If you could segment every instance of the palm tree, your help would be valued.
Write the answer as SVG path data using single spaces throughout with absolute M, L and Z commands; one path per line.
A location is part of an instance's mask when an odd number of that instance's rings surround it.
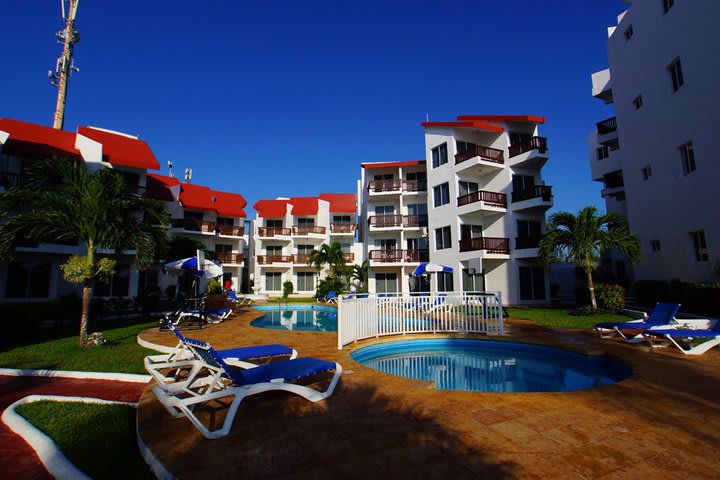
M 563 211 L 552 214 L 548 219 L 547 232 L 540 241 L 539 248 L 540 257 L 546 264 L 552 260 L 553 254 L 557 254 L 558 260 L 571 262 L 582 268 L 586 275 L 593 309 L 597 308 L 592 272 L 596 269 L 601 255 L 617 251 L 625 255 L 631 263 L 638 262 L 640 255 L 640 249 L 638 237 L 630 231 L 625 216 L 613 213 L 607 213 L 600 215 L 595 207 L 590 206 L 579 211 L 577 215 Z
M 102 169 L 92 172 L 82 162 L 60 158 L 39 160 L 32 163 L 25 170 L 27 183 L 11 188 L 0 196 L 0 217 L 6 220 L 0 226 L 0 256 L 10 257 L 19 241 L 27 239 L 50 242 L 79 240 L 87 253 L 83 256 L 74 255 L 61 267 L 66 280 L 83 285 L 79 346 L 86 347 L 89 311 L 94 279 L 105 279 L 114 272 L 115 261 L 108 258 L 97 258 L 99 249 L 114 250 L 116 257 L 128 250 L 135 250 L 135 264 L 140 268 L 148 265 L 154 257 L 156 244 L 168 235 L 165 227 L 169 222 L 169 215 L 163 203 L 136 195 L 128 195 L 123 176 L 109 169 Z
M 360 265 L 352 265 L 352 271 L 350 275 L 351 280 L 357 282 L 358 286 L 358 290 L 363 290 L 366 288 L 368 280 L 368 261 L 366 260 Z
M 345 274 L 347 271 L 345 256 L 340 243 L 333 242 L 329 244 L 322 244 L 319 248 L 312 251 L 309 258 L 309 263 L 314 266 L 319 272 L 327 265 L 329 268 L 329 277 L 337 277 Z

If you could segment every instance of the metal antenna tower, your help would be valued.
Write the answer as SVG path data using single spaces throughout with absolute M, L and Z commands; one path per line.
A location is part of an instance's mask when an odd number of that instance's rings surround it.
M 62 53 L 57 62 L 55 72 L 49 70 L 48 75 L 52 82 L 52 84 L 58 88 L 57 100 L 53 123 L 53 128 L 58 129 L 62 129 L 64 125 L 64 121 L 67 91 L 69 78 L 72 72 L 79 72 L 79 68 L 76 67 L 73 62 L 73 52 L 74 44 L 80 41 L 79 33 L 75 30 L 74 25 L 78 8 L 79 0 L 60 0 L 62 16 L 65 23 L 65 28 L 56 34 L 59 44 L 63 45 Z M 68 8 L 66 9 L 66 3 L 68 3 Z

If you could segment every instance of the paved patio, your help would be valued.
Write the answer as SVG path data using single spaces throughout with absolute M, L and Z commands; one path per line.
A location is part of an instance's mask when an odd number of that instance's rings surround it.
M 367 340 L 338 351 L 335 334 L 258 329 L 248 324 L 263 313 L 247 308 L 232 320 L 187 334 L 208 341 L 218 348 L 279 342 L 296 348 L 302 355 L 337 361 L 346 369 L 334 396 L 315 404 L 288 393 L 273 392 L 247 398 L 238 411 L 231 434 L 219 440 L 206 440 L 185 418 L 173 419 L 158 403 L 147 386 L 141 398 L 138 415 L 139 435 L 164 465 L 179 478 L 334 478 L 361 479 L 378 477 L 417 478 L 720 478 L 720 352 L 716 349 L 700 357 L 687 357 L 668 349 L 638 348 L 610 340 L 600 340 L 589 332 L 564 329 L 549 329 L 521 320 L 510 320 L 504 339 L 561 346 L 580 352 L 607 352 L 631 364 L 635 371 L 632 377 L 615 385 L 577 392 L 505 394 L 445 391 L 434 390 L 429 382 L 406 379 L 368 369 L 350 358 L 351 351 L 359 346 L 399 337 Z M 159 344 L 175 345 L 171 332 L 143 331 L 142 338 Z

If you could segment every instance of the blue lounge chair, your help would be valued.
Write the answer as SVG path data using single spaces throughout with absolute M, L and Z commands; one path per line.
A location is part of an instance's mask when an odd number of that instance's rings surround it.
M 321 297 L 317 298 L 318 302 L 322 301 L 325 303 L 335 303 L 337 302 L 336 293 L 335 291 L 330 291 L 325 297 Z
M 194 352 L 193 345 L 205 345 L 205 343 L 185 336 L 170 322 L 167 327 L 175 334 L 179 341 L 174 350 L 167 354 L 156 355 L 145 357 L 144 362 L 145 368 L 160 385 L 175 381 L 179 378 L 187 379 L 196 376 L 200 366 L 199 361 L 203 359 Z M 290 359 L 296 358 L 298 353 L 295 349 L 279 344 L 262 345 L 219 350 L 215 351 L 226 363 L 242 368 L 252 368 L 259 366 L 257 362 L 275 357 L 286 357 Z
M 602 338 L 609 338 L 618 335 L 624 339 L 627 343 L 638 343 L 643 341 L 644 337 L 640 333 L 628 338 L 623 331 L 632 330 L 640 330 L 655 329 L 659 327 L 670 326 L 673 324 L 675 315 L 680 308 L 680 304 L 672 303 L 664 303 L 658 302 L 647 319 L 627 322 L 606 322 L 595 324 L 594 328 Z
M 227 364 L 219 354 L 210 345 L 203 342 L 192 347 L 202 358 L 202 366 L 209 374 L 191 380 L 153 388 L 153 392 L 164 407 L 175 417 L 186 416 L 206 438 L 215 439 L 228 434 L 241 401 L 248 396 L 268 391 L 282 390 L 297 394 L 315 403 L 332 395 L 342 373 L 342 367 L 337 363 L 307 357 L 277 362 L 244 370 Z M 211 431 L 195 414 L 195 406 L 217 401 L 224 398 L 233 398 L 221 428 Z M 328 389 L 321 391 L 291 382 L 304 378 L 334 371 Z
M 708 329 L 657 329 L 647 330 L 642 333 L 645 338 L 652 346 L 659 346 L 653 343 L 655 339 L 664 339 L 665 341 L 663 346 L 674 345 L 684 354 L 689 355 L 699 355 L 703 354 L 713 347 L 720 344 L 720 320 L 717 320 L 712 328 Z M 689 343 L 699 339 L 708 339 L 705 341 L 693 346 Z
M 227 292 L 227 301 L 228 301 L 237 305 L 248 305 L 254 301 L 246 296 L 239 297 L 235 291 L 230 288 Z

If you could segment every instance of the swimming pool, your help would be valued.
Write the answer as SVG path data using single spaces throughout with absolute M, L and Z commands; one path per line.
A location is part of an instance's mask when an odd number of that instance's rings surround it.
M 486 340 L 440 338 L 436 339 L 399 341 L 367 346 L 352 352 L 351 357 L 367 367 L 402 377 L 432 381 L 436 389 L 487 392 L 552 392 L 581 390 L 616 383 L 630 376 L 632 372 L 629 366 L 604 355 L 589 356 L 555 348 L 523 343 Z
M 252 321 L 250 325 L 255 327 L 280 330 L 331 332 L 337 332 L 337 309 L 332 307 L 320 305 L 288 305 L 286 306 L 264 306 L 252 307 L 258 310 L 265 312 L 263 316 Z

